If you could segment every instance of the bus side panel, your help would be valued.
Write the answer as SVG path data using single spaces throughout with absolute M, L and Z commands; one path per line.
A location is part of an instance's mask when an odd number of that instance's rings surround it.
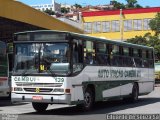
M 155 75 L 155 73 L 154 75 L 155 70 L 151 68 L 149 70 L 149 75 L 148 73 L 149 77 L 149 81 L 151 81 L 155 82 L 155 77 L 154 79 Z
M 71 97 L 71 101 L 79 102 L 84 100 L 84 98 L 82 86 L 74 86 L 73 89 L 73 96 Z
M 117 96 L 115 97 L 120 96 L 120 92 L 121 86 L 117 87 L 111 89 L 105 90 L 103 92 L 103 98 L 109 97 L 113 97 Z
M 132 93 L 133 84 L 131 83 L 124 85 L 121 86 L 121 93 L 120 91 L 121 95 L 121 96 L 128 95 Z
M 141 79 L 139 83 L 139 93 L 142 94 L 146 94 L 152 92 L 154 89 L 154 82 L 155 84 L 154 77 L 154 69 L 150 69 L 146 68 L 148 69 L 144 68 L 141 68 L 142 73 L 141 76 L 142 74 Z M 148 75 L 146 75 L 146 71 L 148 71 Z
M 83 89 L 82 82 L 84 77 L 82 73 L 74 77 L 70 77 L 68 78 L 66 83 L 67 85 L 66 86 L 67 88 L 71 88 L 71 101 L 75 103 L 73 104 L 77 104 L 79 101 L 83 101 L 84 100 Z
M 139 83 L 139 93 L 142 94 L 147 94 L 153 91 L 154 87 L 154 83 L 152 82 L 141 82 L 143 83 Z
M 8 97 L 9 96 L 9 92 L 8 79 L 7 77 L 0 77 L 0 97 Z

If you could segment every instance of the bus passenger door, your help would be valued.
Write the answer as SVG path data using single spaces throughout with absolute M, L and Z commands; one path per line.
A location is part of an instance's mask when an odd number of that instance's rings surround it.
M 72 64 L 72 75 L 74 76 L 72 82 L 73 90 L 73 94 L 74 98 L 73 96 L 74 101 L 81 102 L 84 98 L 83 94 L 82 81 L 84 76 L 81 73 L 83 69 L 84 65 L 83 67 L 83 56 L 82 41 L 80 40 L 73 39 L 72 46 L 72 52 L 70 53 L 72 53 L 71 57 L 73 58 L 71 58 L 73 66 Z

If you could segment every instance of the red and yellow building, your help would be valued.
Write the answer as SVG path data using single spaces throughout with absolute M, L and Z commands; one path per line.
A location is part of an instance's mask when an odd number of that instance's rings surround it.
M 129 38 L 132 38 L 136 36 L 142 36 L 146 33 L 151 32 L 149 33 L 155 34 L 151 30 L 149 26 L 149 21 L 154 18 L 157 13 L 160 12 L 160 7 L 154 7 L 150 8 L 143 8 L 133 9 L 117 10 L 101 11 L 83 12 L 82 13 L 83 28 L 86 34 L 93 36 L 99 37 L 116 40 L 125 40 Z

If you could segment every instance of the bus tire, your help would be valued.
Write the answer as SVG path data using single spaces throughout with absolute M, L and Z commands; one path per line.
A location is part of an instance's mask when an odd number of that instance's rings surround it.
M 32 105 L 34 109 L 38 112 L 43 112 L 47 109 L 48 105 L 47 103 L 39 103 L 33 102 Z
M 83 103 L 82 107 L 84 111 L 88 111 L 93 107 L 94 99 L 94 94 L 91 88 L 88 87 L 85 91 L 84 94 L 84 105 Z
M 132 90 L 131 99 L 130 97 L 131 101 L 132 102 L 137 102 L 138 101 L 139 89 L 138 84 L 136 83 L 134 83 Z

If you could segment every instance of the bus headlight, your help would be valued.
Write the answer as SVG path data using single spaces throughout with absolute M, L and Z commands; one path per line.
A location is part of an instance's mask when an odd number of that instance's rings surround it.
M 23 91 L 23 89 L 19 87 L 16 87 L 12 90 L 17 91 Z
M 64 92 L 64 89 L 60 88 L 56 88 L 52 91 L 55 92 Z

